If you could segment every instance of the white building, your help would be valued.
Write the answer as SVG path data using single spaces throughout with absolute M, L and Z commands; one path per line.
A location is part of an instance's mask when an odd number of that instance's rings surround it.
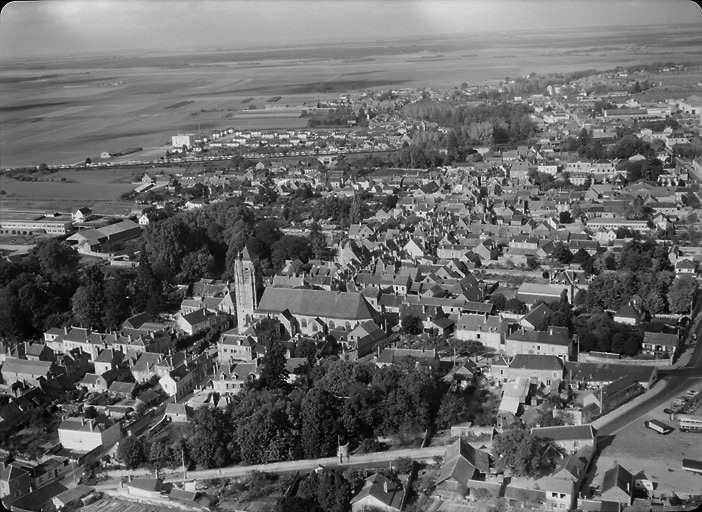
M 108 448 L 112 446 L 120 440 L 122 436 L 119 423 L 115 423 L 105 417 L 93 419 L 88 419 L 81 417 L 65 418 L 60 425 L 58 430 L 60 443 L 67 449 L 82 452 L 87 452 L 99 447 Z
M 181 149 L 185 145 L 188 149 L 192 148 L 194 140 L 194 134 L 180 134 L 178 135 L 172 136 L 172 144 L 173 148 Z

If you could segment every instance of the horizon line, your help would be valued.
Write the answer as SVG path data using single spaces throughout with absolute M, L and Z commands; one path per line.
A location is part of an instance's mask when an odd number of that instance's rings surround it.
M 48 58 L 55 59 L 58 55 L 66 58 L 112 56 L 119 55 L 126 56 L 138 53 L 145 57 L 152 53 L 176 54 L 193 52 L 200 50 L 208 50 L 213 52 L 238 51 L 263 51 L 281 49 L 301 49 L 323 42 L 332 42 L 338 45 L 347 44 L 369 44 L 390 41 L 421 40 L 441 38 L 467 38 L 492 34 L 525 34 L 543 31 L 543 28 L 526 28 L 528 29 L 494 30 L 480 30 L 472 32 L 457 32 L 396 35 L 384 37 L 357 39 L 352 38 L 336 39 L 325 37 L 321 38 L 301 39 L 293 43 L 287 43 L 282 41 L 268 45 L 264 43 L 243 44 L 239 43 L 213 44 L 204 44 L 190 47 L 186 46 L 178 48 L 156 46 L 140 49 L 136 48 L 110 51 L 88 51 L 65 53 L 18 54 L 11 56 L 0 56 L 0 63 L 6 64 L 13 61 L 30 59 L 37 61 Z M 699 27 L 699 23 L 695 22 L 680 23 L 627 25 L 616 24 L 610 25 L 593 25 L 578 27 L 563 27 L 551 32 L 556 33 L 565 31 L 572 32 L 578 32 L 619 28 L 628 31 L 634 31 L 654 27 L 659 30 L 668 27 Z

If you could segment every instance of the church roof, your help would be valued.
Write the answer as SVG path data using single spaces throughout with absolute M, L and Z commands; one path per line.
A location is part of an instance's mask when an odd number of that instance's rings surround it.
M 268 288 L 265 289 L 258 308 L 259 312 L 274 313 L 281 313 L 286 310 L 295 315 L 358 320 L 373 319 L 372 308 L 361 293 L 305 289 Z

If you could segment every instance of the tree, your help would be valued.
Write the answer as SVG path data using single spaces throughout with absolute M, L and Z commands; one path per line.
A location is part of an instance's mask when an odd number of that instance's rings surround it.
M 286 367 L 287 358 L 286 357 L 286 349 L 281 340 L 271 340 L 265 353 L 261 360 L 261 364 L 260 377 L 258 381 L 260 388 L 274 389 L 287 388 L 287 380 L 289 373 Z
M 117 456 L 118 460 L 122 461 L 128 469 L 136 468 L 146 461 L 146 457 L 143 444 L 137 437 L 130 435 L 120 441 L 117 451 Z
M 697 292 L 697 285 L 694 278 L 687 276 L 683 276 L 676 279 L 671 286 L 667 297 L 671 312 L 676 313 L 683 313 L 691 311 L 692 305 Z
M 84 273 L 81 286 L 75 291 L 72 301 L 74 315 L 79 324 L 83 327 L 91 328 L 98 331 L 103 329 L 104 285 L 104 275 L 99 266 L 94 265 L 87 268 Z
M 362 202 L 359 194 L 354 194 L 349 215 L 349 220 L 350 224 L 359 224 L 362 220 Z
M 39 265 L 40 271 L 43 276 L 55 282 L 63 279 L 74 280 L 77 276 L 77 269 L 80 258 L 77 252 L 66 242 L 60 241 L 55 238 L 51 238 L 40 242 L 36 245 L 31 254 L 35 257 Z
M 129 299 L 126 281 L 118 275 L 113 278 L 104 280 L 104 298 L 103 317 L 102 322 L 104 327 L 109 330 L 116 329 L 128 318 L 130 312 L 129 305 Z
M 318 223 L 314 223 L 310 228 L 309 241 L 312 253 L 316 259 L 323 260 L 327 259 L 329 251 L 329 248 L 327 244 L 326 236 L 322 233 L 321 228 Z
M 335 454 L 340 430 L 339 413 L 337 401 L 330 393 L 313 387 L 307 393 L 302 402 L 301 416 L 302 422 L 301 439 L 305 457 L 310 458 L 318 458 L 331 456 Z
M 509 311 L 514 313 L 521 314 L 526 312 L 526 304 L 517 298 L 513 298 L 506 301 L 505 306 L 505 310 Z
M 420 318 L 414 315 L 410 314 L 405 314 L 401 320 L 401 326 L 404 332 L 412 334 L 419 334 L 422 330 L 422 322 Z
M 631 206 L 627 211 L 627 218 L 635 220 L 645 220 L 650 219 L 653 211 L 651 207 L 644 204 L 644 200 L 641 196 L 637 196 L 634 200 Z
M 161 290 L 161 286 L 152 269 L 148 254 L 143 246 L 140 254 L 138 272 L 134 284 L 134 295 L 133 308 L 135 312 L 147 312 L 153 315 L 158 313 L 163 309 L 164 301 Z
M 580 307 L 584 305 L 585 305 L 587 298 L 587 291 L 583 289 L 579 289 L 577 293 L 575 295 L 573 301 L 575 306 Z
M 236 440 L 242 461 L 246 464 L 256 464 L 303 457 L 299 435 L 299 411 L 304 393 L 298 389 L 287 395 L 279 390 L 274 391 L 264 390 L 260 391 L 254 390 L 238 396 L 239 402 L 233 409 L 231 421 L 232 425 L 236 425 Z
M 398 457 L 392 461 L 392 466 L 395 471 L 400 474 L 409 474 L 412 470 L 414 466 L 414 460 L 409 457 Z
M 505 296 L 501 293 L 494 293 L 490 298 L 490 302 L 494 305 L 497 310 L 501 311 L 505 309 L 506 304 L 507 300 Z
M 653 315 L 657 314 L 662 313 L 665 309 L 666 304 L 663 295 L 657 290 L 651 290 L 643 299 L 643 306 L 649 313 Z
M 527 263 L 527 268 L 530 270 L 535 270 L 539 268 L 539 264 L 535 257 L 531 256 L 529 256 L 528 255 L 526 265 Z
M 436 421 L 439 428 L 448 428 L 453 425 L 461 423 L 469 420 L 471 410 L 470 405 L 471 393 L 461 392 L 449 392 L 444 395 L 439 408 Z
M 200 407 L 196 412 L 189 426 L 188 439 L 188 452 L 193 461 L 200 466 L 207 468 L 221 467 L 227 465 L 230 459 L 230 452 L 227 448 L 231 440 L 230 434 L 232 426 L 224 412 L 217 408 Z
M 164 441 L 160 440 L 152 443 L 149 450 L 148 458 L 149 462 L 157 468 L 166 467 L 170 465 L 173 458 L 173 451 L 169 445 Z
M 535 477 L 544 469 L 545 463 L 544 452 L 548 444 L 530 433 L 528 429 L 520 426 L 507 429 L 493 439 L 492 453 L 496 460 L 497 467 L 501 469 L 508 469 L 518 476 Z
M 349 509 L 351 497 L 351 489 L 349 484 L 343 477 L 340 471 L 332 469 L 325 469 L 320 472 L 319 484 L 317 491 L 317 501 L 324 512 L 345 512 Z
M 314 340 L 309 338 L 303 338 L 297 342 L 295 349 L 295 357 L 307 358 L 310 367 L 314 366 L 317 360 L 317 346 Z
M 563 244 L 558 244 L 551 255 L 560 262 L 566 264 L 570 263 L 573 259 L 573 255 L 571 251 Z

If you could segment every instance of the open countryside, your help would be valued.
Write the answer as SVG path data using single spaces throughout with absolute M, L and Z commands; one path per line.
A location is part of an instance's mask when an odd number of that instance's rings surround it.
M 702 61 L 698 49 L 702 39 L 697 31 L 684 26 L 676 29 L 620 27 L 615 30 L 550 31 L 546 33 L 525 31 L 506 35 L 491 34 L 448 39 L 380 41 L 375 44 L 291 48 L 281 52 L 247 50 L 131 55 L 117 55 L 108 60 L 86 58 L 18 63 L 6 62 L 0 66 L 4 76 L 0 83 L 0 122 L 5 127 L 0 142 L 0 168 L 47 163 L 73 164 L 106 152 L 116 153 L 132 147 L 165 148 L 174 130 L 183 133 L 232 125 L 237 128 L 298 128 L 307 124 L 298 114 L 307 107 L 344 92 L 371 88 L 432 87 L 453 87 L 465 81 L 477 84 L 530 73 L 562 73 L 585 69 L 604 69 L 620 65 L 678 60 L 694 63 Z M 687 76 L 673 81 L 683 94 L 694 84 Z M 287 105 L 293 112 L 275 111 Z M 281 96 L 274 104 L 267 101 L 273 96 Z

